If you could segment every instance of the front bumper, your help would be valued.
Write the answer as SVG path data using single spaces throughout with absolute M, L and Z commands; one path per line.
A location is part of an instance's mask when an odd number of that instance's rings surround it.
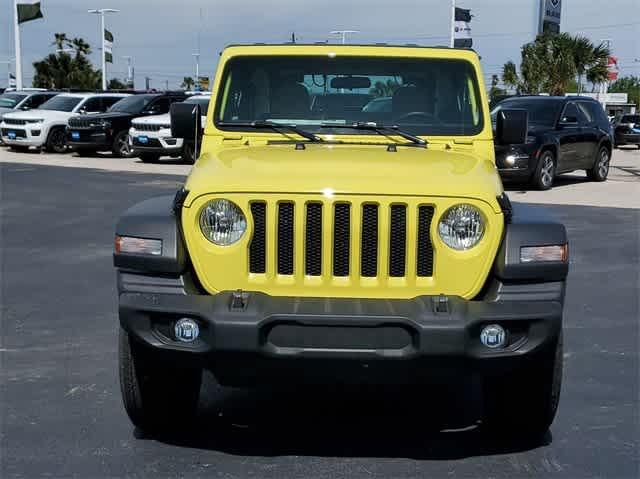
M 562 295 L 550 300 L 468 301 L 458 297 L 420 297 L 410 300 L 394 300 L 274 297 L 261 293 L 246 293 L 239 299 L 237 293 L 225 292 L 213 296 L 186 294 L 121 292 L 119 310 L 121 326 L 138 340 L 159 353 L 174 354 L 179 361 L 193 361 L 212 370 L 222 384 L 241 386 L 294 380 L 300 382 L 369 382 L 377 384 L 411 384 L 429 377 L 451 374 L 451 369 L 483 371 L 489 368 L 492 373 L 517 367 L 521 362 L 533 358 L 559 337 L 562 321 Z M 488 349 L 478 340 L 483 326 L 498 323 L 509 332 L 507 346 L 502 349 Z M 173 323 L 184 316 L 199 322 L 200 337 L 192 343 L 182 343 L 173 338 Z M 161 280 L 148 278 L 136 284 L 149 289 L 168 291 Z M 120 277 L 121 286 L 128 282 L 129 286 L 140 280 Z
M 9 146 L 40 147 L 46 142 L 47 135 L 42 124 L 28 125 L 23 125 L 17 126 L 2 124 L 0 127 L 0 135 L 3 143 Z
M 616 134 L 615 139 L 617 145 L 636 145 L 640 144 L 640 133 L 629 133 L 625 134 Z
M 177 155 L 181 154 L 183 147 L 183 139 L 169 137 L 170 131 L 151 132 L 141 131 L 131 128 L 129 131 L 130 145 L 135 153 L 154 153 L 164 155 Z
M 111 149 L 113 141 L 113 135 L 104 129 L 96 128 L 90 129 L 84 128 L 84 129 L 69 127 L 67 129 L 67 143 L 72 149 L 76 148 L 94 150 L 98 151 L 102 150 L 106 151 Z

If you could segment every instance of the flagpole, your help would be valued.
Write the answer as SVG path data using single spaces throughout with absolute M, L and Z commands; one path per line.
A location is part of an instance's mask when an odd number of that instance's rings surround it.
M 16 90 L 22 90 L 23 86 L 22 68 L 21 45 L 20 29 L 18 19 L 18 0 L 14 0 L 14 34 L 15 50 L 16 72 Z
M 451 3 L 451 13 L 450 34 L 450 46 L 452 49 L 455 45 L 455 22 L 456 4 L 456 0 L 452 0 Z

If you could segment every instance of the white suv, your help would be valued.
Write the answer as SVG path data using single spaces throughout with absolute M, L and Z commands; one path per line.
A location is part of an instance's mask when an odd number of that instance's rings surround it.
M 161 156 L 169 156 L 173 158 L 182 157 L 183 162 L 190 164 L 195 163 L 194 141 L 186 141 L 180 138 L 172 138 L 171 130 L 170 114 L 147 117 L 140 117 L 133 120 L 129 133 L 130 144 L 134 155 L 138 156 L 144 162 L 157 162 Z M 198 95 L 186 99 L 184 103 L 198 104 L 201 110 L 203 128 L 206 121 L 210 95 Z
M 30 147 L 45 148 L 50 152 L 62 153 L 67 150 L 66 134 L 65 130 L 70 117 L 79 114 L 101 113 L 128 94 L 92 93 L 65 93 L 54 97 L 33 110 L 5 114 L 0 125 L 0 135 L 3 142 L 13 148 L 26 150 Z

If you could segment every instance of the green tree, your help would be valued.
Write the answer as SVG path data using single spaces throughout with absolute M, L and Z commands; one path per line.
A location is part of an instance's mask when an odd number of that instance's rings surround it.
M 119 79 L 114 78 L 109 81 L 107 88 L 110 90 L 125 90 L 127 89 L 127 85 Z
M 489 91 L 489 97 L 491 101 L 495 100 L 498 97 L 506 94 L 506 90 L 503 89 L 498 87 L 498 86 L 500 79 L 498 75 L 494 74 L 491 79 L 491 87 Z
M 195 82 L 193 78 L 191 77 L 184 77 L 181 86 L 184 90 L 191 90 L 195 87 Z
M 397 90 L 400 85 L 396 80 L 389 79 L 385 82 L 379 81 L 378 80 L 370 90 L 370 94 L 376 97 L 390 97 Z
M 628 101 L 637 105 L 640 105 L 640 76 L 628 76 L 619 79 L 612 83 L 609 87 L 608 91 L 614 93 L 628 93 Z
M 515 63 L 512 61 L 508 61 L 503 67 L 502 76 L 502 80 L 505 86 L 515 89 L 518 94 L 520 93 L 520 81 Z
M 101 75 L 100 71 L 95 70 L 86 56 L 91 52 L 90 45 L 80 38 L 68 39 L 66 33 L 56 33 L 52 45 L 56 47 L 57 52 L 48 55 L 40 61 L 34 62 L 35 75 L 32 86 L 41 88 L 74 89 L 85 89 L 90 90 L 99 88 Z M 67 51 L 72 50 L 73 54 Z

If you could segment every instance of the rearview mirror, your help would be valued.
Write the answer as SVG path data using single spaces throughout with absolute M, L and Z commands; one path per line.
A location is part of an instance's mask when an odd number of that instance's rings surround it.
M 330 84 L 331 88 L 336 89 L 362 89 L 371 87 L 371 82 L 369 78 L 365 77 L 348 76 L 346 77 L 337 77 L 332 79 Z
M 170 113 L 172 137 L 177 138 L 181 138 L 189 141 L 196 140 L 201 131 L 201 115 L 200 106 L 196 104 L 173 103 L 170 108 Z
M 504 145 L 515 144 L 525 144 L 528 131 L 528 112 L 523 109 L 504 109 L 497 112 L 496 123 L 496 143 Z

